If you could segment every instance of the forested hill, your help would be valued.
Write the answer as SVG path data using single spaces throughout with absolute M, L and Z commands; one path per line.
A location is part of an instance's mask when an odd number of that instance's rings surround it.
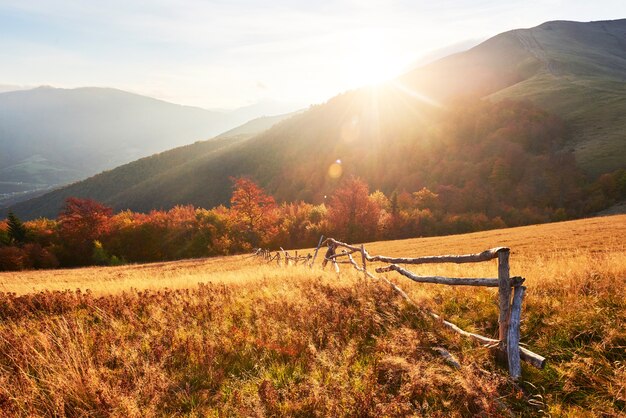
M 496 101 L 505 99 L 527 100 L 563 118 L 571 128 L 571 142 L 567 145 L 573 148 L 578 164 L 593 176 L 626 166 L 626 95 L 626 19 L 585 23 L 564 21 L 547 22 L 534 28 L 515 30 L 500 34 L 465 52 L 453 55 L 401 77 L 402 82 L 412 90 L 433 98 L 442 99 L 456 96 L 460 93 L 489 98 Z
M 498 35 L 465 52 L 444 58 L 380 87 L 347 92 L 291 118 L 250 139 L 231 144 L 171 169 L 144 174 L 138 169 L 122 168 L 128 176 L 125 190 L 112 194 L 103 192 L 119 180 L 117 169 L 14 207 L 22 217 L 55 216 L 65 196 L 93 197 L 117 209 L 147 210 L 189 203 L 209 207 L 228 202 L 232 176 L 250 175 L 279 200 L 305 200 L 320 204 L 345 176 L 359 175 L 374 189 L 380 189 L 387 194 L 428 188 L 440 194 L 439 202 L 452 212 L 488 212 L 492 216 L 509 216 L 512 210 L 563 210 L 575 216 L 603 205 L 601 197 L 593 201 L 586 178 L 626 167 L 626 152 L 618 152 L 624 145 L 624 115 L 626 70 L 624 49 L 626 20 L 588 23 L 549 22 L 532 29 L 517 30 Z M 607 158 L 597 162 L 597 153 L 607 153 Z M 341 177 L 331 176 L 341 167 Z M 587 106 L 585 112 L 577 104 Z M 596 131 L 604 133 L 600 139 Z

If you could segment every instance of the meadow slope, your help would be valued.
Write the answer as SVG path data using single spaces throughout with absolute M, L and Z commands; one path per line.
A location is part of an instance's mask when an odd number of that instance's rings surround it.
M 498 416 L 550 414 L 554 416 L 617 416 L 626 413 L 626 214 L 592 219 L 444 237 L 373 243 L 365 245 L 372 254 L 415 256 L 480 251 L 490 247 L 511 246 L 511 274 L 525 276 L 528 290 L 523 312 L 522 342 L 549 359 L 544 371 L 524 367 L 522 381 L 514 384 L 488 351 L 440 327 L 418 309 L 407 305 L 386 284 L 345 271 L 338 277 L 333 272 L 299 267 L 281 268 L 244 256 L 131 266 L 0 274 L 0 405 L 1 416 L 359 416 Z M 494 289 L 470 289 L 415 284 L 398 276 L 388 275 L 422 306 L 433 310 L 465 328 L 491 337 L 497 335 L 497 295 Z M 470 277 L 495 276 L 496 261 L 474 265 L 433 265 L 410 269 L 416 272 Z M 460 360 L 461 370 L 452 368 L 433 350 L 442 346 Z

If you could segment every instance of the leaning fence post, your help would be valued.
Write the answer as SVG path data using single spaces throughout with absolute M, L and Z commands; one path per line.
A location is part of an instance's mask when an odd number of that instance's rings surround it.
M 312 259 L 310 263 L 310 268 L 312 268 L 314 264 L 314 262 L 320 247 L 321 247 L 324 237 L 324 235 L 321 235 L 320 239 L 317 246 Z
M 508 338 L 507 353 L 509 370 L 510 376 L 514 379 L 518 379 L 521 375 L 521 370 L 520 349 L 519 345 L 520 339 L 520 332 L 521 312 L 523 299 L 526 288 L 525 286 L 514 286 L 513 300 L 511 308 L 510 320 L 508 327 Z
M 509 260 L 510 250 L 507 248 L 498 251 L 498 274 L 499 284 L 498 288 L 499 292 L 499 350 L 506 353 L 509 316 L 510 312 L 510 302 L 511 290 L 510 277 Z
M 362 261 L 362 266 L 365 278 L 366 280 L 367 278 L 366 262 L 366 258 L 364 246 L 362 243 L 360 249 Z

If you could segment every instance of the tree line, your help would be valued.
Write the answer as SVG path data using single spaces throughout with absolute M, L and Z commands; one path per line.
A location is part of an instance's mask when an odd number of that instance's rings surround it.
M 452 234 L 562 220 L 581 215 L 575 209 L 551 206 L 514 207 L 506 199 L 495 205 L 484 190 L 476 189 L 472 198 L 465 191 L 442 186 L 434 190 L 424 187 L 416 191 L 393 192 L 388 196 L 378 190 L 370 191 L 367 183 L 356 177 L 346 177 L 324 203 L 315 205 L 301 201 L 278 203 L 249 177 L 234 178 L 230 207 L 220 206 L 208 209 L 188 205 L 142 213 L 126 210 L 118 213 L 96 201 L 72 197 L 67 199 L 57 219 L 41 218 L 24 223 L 12 213 L 0 224 L 0 270 L 36 269 L 162 261 L 242 253 L 257 247 L 274 248 L 300 248 L 313 246 L 321 234 L 354 243 L 376 240 Z M 626 198 L 626 171 L 619 170 L 602 176 L 585 191 L 587 197 L 581 206 L 589 210 L 598 210 L 615 201 Z M 486 210 L 476 210 L 474 204 L 478 197 L 495 206 Z M 495 181 L 495 192 L 500 188 Z

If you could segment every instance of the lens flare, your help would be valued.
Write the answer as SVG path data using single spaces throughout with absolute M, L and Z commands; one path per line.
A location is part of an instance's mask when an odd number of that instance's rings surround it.
M 335 179 L 337 179 L 341 177 L 343 170 L 341 164 L 341 160 L 337 159 L 333 164 L 331 164 L 328 170 L 328 174 L 330 178 Z

